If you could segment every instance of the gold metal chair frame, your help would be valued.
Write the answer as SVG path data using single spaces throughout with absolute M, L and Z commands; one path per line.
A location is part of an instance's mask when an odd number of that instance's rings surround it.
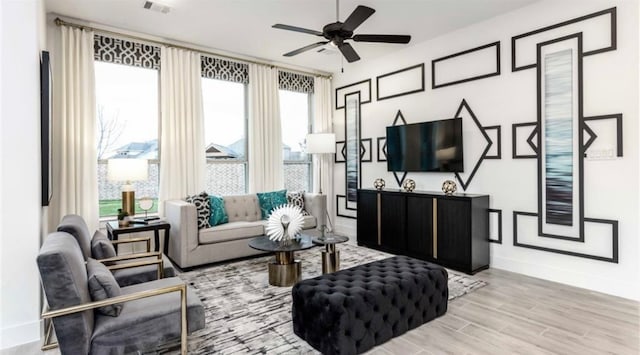
M 100 301 L 92 302 L 55 310 L 44 311 L 40 317 L 45 320 L 49 320 L 44 344 L 41 349 L 44 351 L 58 347 L 57 343 L 48 344 L 52 331 L 52 319 L 56 317 L 68 315 L 118 303 L 131 301 L 173 292 L 180 292 L 181 314 L 181 355 L 187 355 L 187 288 L 186 284 L 182 284 L 173 286 L 137 292 L 132 294 L 115 297 Z
M 59 347 L 57 342 L 50 343 L 53 330 L 53 325 L 52 318 L 59 316 L 72 314 L 82 311 L 116 303 L 125 302 L 171 292 L 178 291 L 178 288 L 184 288 L 185 292 L 181 292 L 182 317 L 186 322 L 186 285 L 178 285 L 171 287 L 153 290 L 144 291 L 125 296 L 107 299 L 102 301 L 89 303 L 65 308 L 53 311 L 46 311 L 42 313 L 41 317 L 44 321 L 46 332 L 44 341 L 41 350 L 44 351 Z M 157 265 L 157 278 L 160 279 L 164 277 L 164 263 L 161 252 L 151 252 L 150 237 L 144 238 L 133 238 L 111 242 L 115 244 L 141 242 L 146 240 L 147 252 L 143 253 L 120 255 L 113 257 L 98 260 L 107 266 L 108 270 L 117 270 L 137 267 L 149 265 Z M 181 332 L 182 354 L 186 354 L 186 325 L 183 324 L 183 329 Z M 154 259 L 130 262 L 121 264 L 110 264 L 114 262 L 131 260 L 154 257 Z

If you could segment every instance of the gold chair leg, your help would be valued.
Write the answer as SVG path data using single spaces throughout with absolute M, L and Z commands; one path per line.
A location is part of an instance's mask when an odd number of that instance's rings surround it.
M 187 355 L 187 290 L 186 285 L 180 290 L 181 294 L 181 350 L 182 355 Z
M 53 332 L 53 323 L 52 319 L 45 319 L 45 336 L 41 350 L 44 351 L 50 350 L 58 347 L 58 343 L 56 342 L 50 343 Z

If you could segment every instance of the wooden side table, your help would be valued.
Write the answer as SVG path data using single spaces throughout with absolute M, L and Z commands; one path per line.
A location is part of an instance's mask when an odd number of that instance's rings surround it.
M 160 230 L 164 230 L 164 240 L 163 238 L 164 245 L 163 252 L 166 256 L 168 252 L 168 246 L 170 234 L 170 224 L 165 222 L 149 224 L 129 224 L 129 226 L 123 227 L 119 226 L 117 219 L 116 221 L 108 221 L 106 225 L 108 236 L 110 240 L 118 240 L 119 235 L 149 231 L 153 231 L 154 233 L 155 251 L 159 251 L 160 245 Z M 114 244 L 114 247 L 117 253 L 118 244 Z

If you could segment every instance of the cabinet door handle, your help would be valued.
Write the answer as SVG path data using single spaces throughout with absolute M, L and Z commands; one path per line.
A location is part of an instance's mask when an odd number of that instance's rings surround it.
M 433 197 L 432 202 L 432 228 L 433 226 L 432 241 L 433 255 L 434 259 L 438 259 L 438 237 L 437 216 L 437 199 Z
M 378 245 L 381 245 L 381 196 L 379 192 L 377 195 L 377 239 Z

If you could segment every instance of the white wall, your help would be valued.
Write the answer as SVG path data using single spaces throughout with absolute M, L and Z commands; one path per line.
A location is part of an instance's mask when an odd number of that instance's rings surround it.
M 0 92 L 1 107 L 0 136 L 1 171 L 0 184 L 0 238 L 2 245 L 0 252 L 0 349 L 38 340 L 40 336 L 40 284 L 35 260 L 40 244 L 41 205 L 40 198 L 40 104 L 39 63 L 40 50 L 45 48 L 44 6 L 41 0 L 7 0 L 0 3 L 0 47 L 2 51 L 0 58 L 1 85 Z
M 398 188 L 393 175 L 386 171 L 386 163 L 376 161 L 376 137 L 385 137 L 385 127 L 391 125 L 397 111 L 401 110 L 408 123 L 428 121 L 453 117 L 462 99 L 466 99 L 483 126 L 502 125 L 502 160 L 484 160 L 466 192 L 490 194 L 491 207 L 503 210 L 503 244 L 491 244 L 491 266 L 633 299 L 640 299 L 638 200 L 639 187 L 638 66 L 638 1 L 602 0 L 574 1 L 546 0 L 428 41 L 403 48 L 399 46 L 397 52 L 377 60 L 364 60 L 346 66 L 344 74 L 334 74 L 333 88 L 372 78 L 372 102 L 361 106 L 362 138 L 373 138 L 374 162 L 362 164 L 362 188 L 371 188 L 375 178 L 384 177 L 388 187 Z M 512 123 L 536 121 L 536 69 L 511 72 L 511 37 L 557 23 L 609 8 L 617 5 L 617 50 L 584 58 L 584 115 L 588 116 L 623 113 L 624 157 L 608 161 L 585 160 L 585 217 L 619 220 L 619 264 L 610 263 L 513 246 L 513 210 L 537 212 L 537 168 L 535 159 L 512 159 L 511 144 L 511 127 Z M 431 60 L 499 40 L 501 41 L 501 76 L 431 90 Z M 426 91 L 382 101 L 376 101 L 376 76 L 414 65 L 425 62 Z M 415 180 L 418 190 L 440 190 L 443 180 L 455 178 L 451 173 L 409 173 L 407 177 Z M 607 237 L 599 234 L 591 227 L 586 227 L 589 252 L 607 252 Z M 334 186 L 336 194 L 344 194 L 344 164 L 336 164 Z M 338 141 L 344 137 L 344 109 L 334 111 L 334 125 Z M 337 230 L 355 234 L 355 220 L 337 217 Z M 475 143 L 470 136 L 465 135 L 465 145 Z M 471 168 L 465 152 L 465 173 Z M 602 137 L 600 142 L 616 146 Z

